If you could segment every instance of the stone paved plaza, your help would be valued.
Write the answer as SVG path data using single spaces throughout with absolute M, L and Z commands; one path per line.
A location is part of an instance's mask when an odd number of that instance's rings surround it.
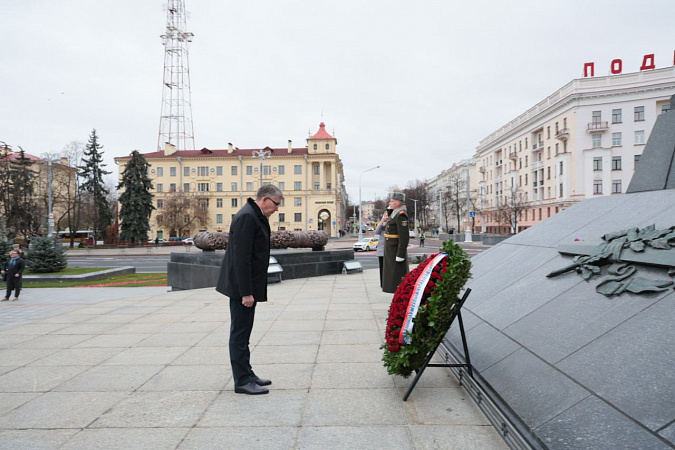
M 391 449 L 507 449 L 499 435 L 446 368 L 428 368 L 407 402 L 400 400 L 411 379 L 389 376 L 380 360 L 384 325 L 391 296 L 380 291 L 375 269 L 361 273 L 284 281 L 269 287 L 271 302 L 259 305 L 252 340 L 252 363 L 259 376 L 273 380 L 269 395 L 249 396 L 233 393 L 227 346 L 229 327 L 229 300 L 211 289 L 167 293 L 164 288 L 101 288 L 25 289 L 20 303 L 0 304 L 0 447 L 4 449 L 210 449 Z

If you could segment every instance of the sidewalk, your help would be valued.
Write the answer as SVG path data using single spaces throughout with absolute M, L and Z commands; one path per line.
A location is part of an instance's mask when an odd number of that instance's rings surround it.
M 253 367 L 260 376 L 274 380 L 268 395 L 252 396 L 234 394 L 228 357 L 229 301 L 212 289 L 163 293 L 156 288 L 134 288 L 134 294 L 111 288 L 90 292 L 89 304 L 80 295 L 86 288 L 63 288 L 58 299 L 49 298 L 51 289 L 26 289 L 19 304 L 0 305 L 0 318 L 4 322 L 11 310 L 36 305 L 51 309 L 44 317 L 0 331 L 0 440 L 2 448 L 119 449 L 229 449 L 433 449 L 506 449 L 504 442 L 446 368 L 428 368 L 407 402 L 400 400 L 411 380 L 388 375 L 382 364 L 380 346 L 391 295 L 380 292 L 376 269 L 361 273 L 291 280 L 269 286 L 269 303 L 259 305 L 251 343 Z

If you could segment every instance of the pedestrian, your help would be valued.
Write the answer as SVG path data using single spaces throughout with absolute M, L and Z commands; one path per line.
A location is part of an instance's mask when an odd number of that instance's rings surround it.
M 266 394 L 270 391 L 265 386 L 272 384 L 271 380 L 261 379 L 254 372 L 250 364 L 250 356 L 249 341 L 254 322 L 255 311 L 257 303 L 267 301 L 267 275 L 270 253 L 270 228 L 268 219 L 278 208 L 283 199 L 283 194 L 278 187 L 270 184 L 261 187 L 257 192 L 255 200 L 248 198 L 247 202 L 234 217 L 230 227 L 228 244 L 221 268 L 216 290 L 230 299 L 231 324 L 230 328 L 229 349 L 235 392 L 251 395 Z
M 25 268 L 25 261 L 20 256 L 18 250 L 12 250 L 10 253 L 10 258 L 7 262 L 3 270 L 0 270 L 0 273 L 7 284 L 6 295 L 1 301 L 8 301 L 12 291 L 16 292 L 13 301 L 18 301 L 22 285 L 22 275 Z
M 384 250 L 384 246 L 385 240 L 384 233 L 388 216 L 387 212 L 385 212 L 374 233 L 378 237 L 378 242 L 376 248 L 376 255 L 378 258 L 379 267 L 380 285 L 382 288 L 383 270 Z
M 421 229 L 419 238 L 420 240 L 420 247 L 424 247 L 425 239 L 425 235 L 423 229 L 422 231 Z
M 383 267 L 383 279 L 382 288 L 383 292 L 394 293 L 402 279 L 408 272 L 408 263 L 407 248 L 409 241 L 409 237 L 408 218 L 405 203 L 405 194 L 394 191 L 389 202 L 389 208 L 387 211 L 389 218 L 386 225 L 384 237 L 385 237 L 385 243 Z

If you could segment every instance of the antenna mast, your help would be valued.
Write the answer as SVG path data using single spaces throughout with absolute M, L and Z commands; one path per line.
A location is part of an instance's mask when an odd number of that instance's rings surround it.
M 192 116 L 189 68 L 189 45 L 192 41 L 194 34 L 186 31 L 186 18 L 184 0 L 168 0 L 167 9 L 167 22 L 165 34 L 160 36 L 165 49 L 162 102 L 157 150 L 164 150 L 166 142 L 170 143 L 178 150 L 195 150 Z

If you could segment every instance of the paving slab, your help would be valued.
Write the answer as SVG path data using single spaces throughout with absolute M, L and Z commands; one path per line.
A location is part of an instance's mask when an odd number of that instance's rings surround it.
M 45 309 L 29 318 L 16 316 L 10 308 L 0 308 L 0 320 L 6 319 L 0 332 L 0 441 L 3 448 L 115 449 L 120 448 L 178 449 L 215 448 L 284 449 L 454 448 L 507 449 L 506 445 L 447 368 L 427 370 L 406 404 L 401 399 L 411 380 L 388 375 L 381 361 L 383 331 L 391 296 L 380 291 L 377 271 L 367 270 L 362 273 L 283 281 L 269 286 L 270 302 L 258 305 L 251 343 L 252 365 L 261 377 L 273 379 L 269 395 L 251 397 L 234 393 L 229 358 L 229 300 L 211 289 L 161 293 L 143 288 L 113 292 L 92 291 L 92 299 L 65 287 L 52 300 L 40 299 L 52 290 L 31 290 L 26 297 Z M 77 305 L 63 305 L 75 297 Z

